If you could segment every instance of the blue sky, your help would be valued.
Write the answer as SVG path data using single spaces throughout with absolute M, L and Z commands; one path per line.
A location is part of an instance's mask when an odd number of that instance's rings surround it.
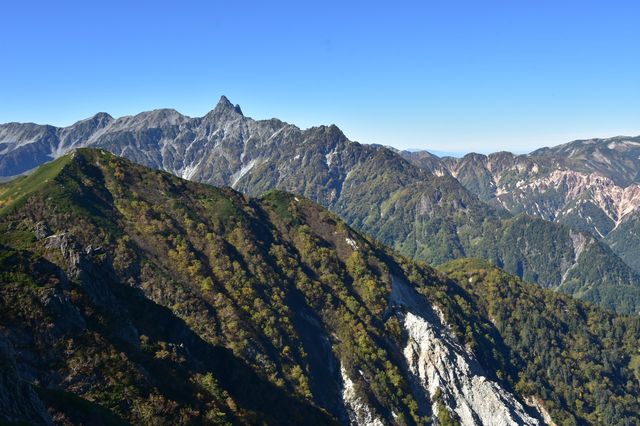
M 325 1 L 321 2 L 235 1 L 49 1 L 9 0 L 2 2 L 0 20 L 0 122 L 25 121 L 66 125 L 102 110 L 117 116 L 168 106 L 195 117 L 207 113 L 223 93 L 253 118 L 277 117 L 304 127 L 335 122 L 351 139 L 406 148 L 421 148 L 452 152 L 509 150 L 522 152 L 579 138 L 640 134 L 640 2 L 636 1 L 406 1 Z

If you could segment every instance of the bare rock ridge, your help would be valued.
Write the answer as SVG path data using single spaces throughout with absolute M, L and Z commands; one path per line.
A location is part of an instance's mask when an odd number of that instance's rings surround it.
M 403 353 L 411 372 L 415 377 L 418 384 L 422 386 L 430 400 L 437 401 L 434 407 L 436 417 L 439 410 L 448 410 L 456 414 L 462 425 L 537 425 L 544 424 L 543 415 L 530 408 L 526 409 L 516 397 L 496 383 L 487 378 L 482 367 L 473 354 L 460 345 L 447 325 L 443 315 L 438 309 L 431 306 L 401 277 L 393 276 L 393 284 L 389 303 L 395 309 L 401 309 L 398 313 L 409 339 Z M 534 418 L 529 412 L 534 412 Z

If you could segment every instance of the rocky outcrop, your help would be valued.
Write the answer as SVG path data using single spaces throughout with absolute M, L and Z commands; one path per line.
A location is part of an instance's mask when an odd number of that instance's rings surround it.
M 535 408 L 542 416 L 544 422 L 550 426 L 556 426 L 558 425 L 554 422 L 546 408 L 539 399 L 533 396 L 525 398 L 525 402 L 530 406 Z
M 44 222 L 39 222 L 35 224 L 34 229 L 34 234 L 37 240 L 41 240 L 51 235 L 51 231 L 48 225 Z
M 432 407 L 435 415 L 442 409 L 447 409 L 456 414 L 462 425 L 536 425 L 544 424 L 541 413 L 530 413 L 515 395 L 505 389 L 498 383 L 488 378 L 483 368 L 473 354 L 460 345 L 448 327 L 441 313 L 433 307 L 404 280 L 394 276 L 390 303 L 401 320 L 407 335 L 407 343 L 404 349 L 404 355 L 409 369 L 434 403 Z
M 57 252 L 61 255 L 64 272 L 62 278 L 63 282 L 69 280 L 81 285 L 84 289 L 87 295 L 95 305 L 116 314 L 116 317 L 127 318 L 111 289 L 111 283 L 118 281 L 110 265 L 96 261 L 95 255 L 102 253 L 102 248 L 90 245 L 82 246 L 73 235 L 68 232 L 63 232 L 51 235 L 45 239 L 45 246 L 49 251 L 49 257 Z M 124 340 L 133 343 L 138 342 L 139 335 L 135 327 L 128 321 L 123 321 L 118 331 L 118 335 Z M 67 300 L 54 295 L 44 295 L 48 298 L 42 301 L 51 304 L 53 309 Z M 82 318 L 78 315 L 69 318 L 69 323 L 73 325 L 81 324 Z M 74 310 L 58 309 L 68 314 Z
M 619 186 L 611 179 L 596 173 L 585 173 L 568 170 L 555 170 L 545 175 L 519 181 L 512 187 L 500 187 L 500 194 L 496 196 L 501 205 L 513 212 L 524 212 L 550 220 L 566 223 L 577 220 L 582 228 L 589 228 L 598 235 L 603 236 L 619 225 L 626 216 L 640 209 L 640 185 L 634 184 L 625 187 Z M 604 220 L 597 217 L 595 212 L 589 210 L 585 205 L 598 211 Z
M 433 400 L 440 391 L 444 407 L 456 413 L 462 425 L 540 425 L 540 421 L 530 416 L 524 407 L 515 397 L 500 386 L 486 377 L 477 361 L 451 338 L 454 337 L 444 329 L 441 324 L 434 324 L 415 314 L 409 312 L 405 315 L 403 324 L 408 335 L 408 343 L 404 351 L 405 356 L 411 372 L 418 378 Z M 436 403 L 433 408 L 436 415 L 440 408 Z
M 570 230 L 569 233 L 574 253 L 573 258 L 571 262 L 563 262 L 561 266 L 562 270 L 562 279 L 561 283 L 564 283 L 570 271 L 578 265 L 581 255 L 590 242 L 590 238 L 586 235 L 582 233 Z
M 48 236 L 46 240 L 45 247 L 51 250 L 59 250 L 66 265 L 68 274 L 71 279 L 80 279 L 80 275 L 84 270 L 83 266 L 87 266 L 84 258 L 82 254 L 82 250 L 80 246 L 71 235 L 65 232 Z
M 347 410 L 350 424 L 361 426 L 383 426 L 384 424 L 372 408 L 365 403 L 357 394 L 354 383 L 348 375 L 344 367 L 341 367 L 341 374 L 343 382 L 343 388 L 342 395 L 344 404 Z

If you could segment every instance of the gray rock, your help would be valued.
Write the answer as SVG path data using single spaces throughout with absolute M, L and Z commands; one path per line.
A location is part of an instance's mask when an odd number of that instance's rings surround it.
M 41 222 L 36 223 L 34 227 L 34 234 L 37 240 L 41 240 L 51 235 L 52 233 L 50 229 L 46 223 L 41 221 Z

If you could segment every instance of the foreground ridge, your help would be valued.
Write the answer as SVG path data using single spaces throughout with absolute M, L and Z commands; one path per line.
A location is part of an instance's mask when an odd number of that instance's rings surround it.
M 451 278 L 424 265 L 412 262 L 350 228 L 335 215 L 305 198 L 274 190 L 258 198 L 249 198 L 229 188 L 213 188 L 141 166 L 102 150 L 80 149 L 0 187 L 0 295 L 3 356 L 11 361 L 2 376 L 11 377 L 30 398 L 9 398 L 9 407 L 0 405 L 0 413 L 10 420 L 81 423 L 117 422 L 170 424 L 211 423 L 329 424 L 334 423 L 375 424 L 549 424 L 555 422 L 630 424 L 638 420 L 637 342 L 640 335 L 639 319 L 614 315 L 562 295 L 539 289 L 483 264 L 451 263 L 444 268 Z M 528 354 L 518 340 L 519 332 L 535 350 Z M 567 382 L 581 384 L 576 388 L 566 387 Z M 575 355 L 590 350 L 588 357 Z

